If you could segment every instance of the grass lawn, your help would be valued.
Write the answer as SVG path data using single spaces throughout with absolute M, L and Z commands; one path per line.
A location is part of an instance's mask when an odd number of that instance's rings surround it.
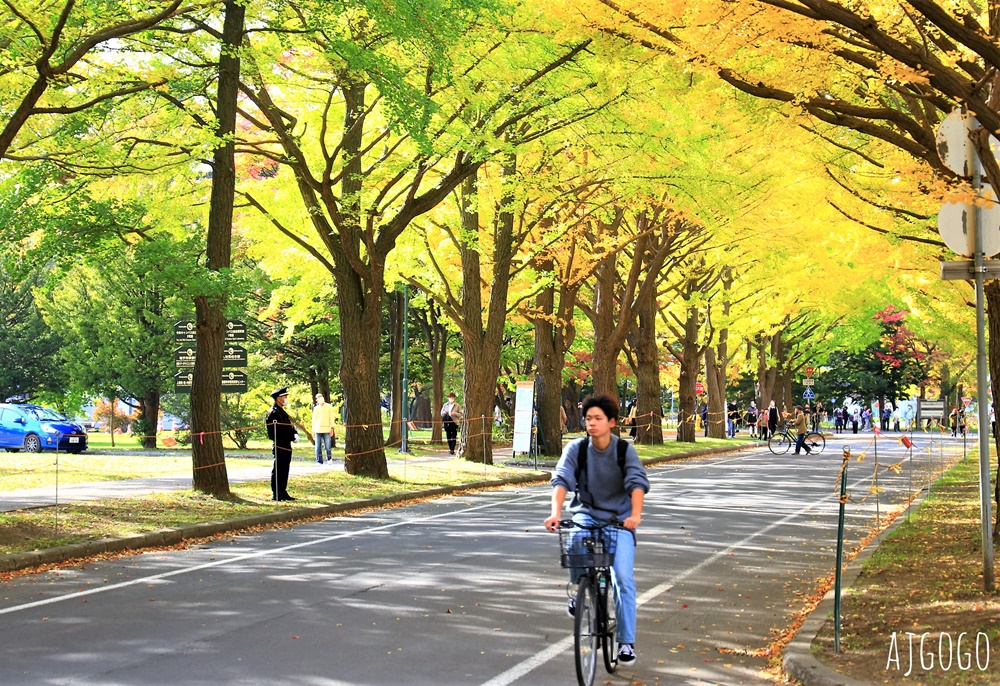
M 981 547 L 978 460 L 969 456 L 937 482 L 925 500 L 868 561 L 854 586 L 842 598 L 841 656 L 833 655 L 833 621 L 829 620 L 812 648 L 820 659 L 841 672 L 873 683 L 963 686 L 1000 683 L 1000 597 L 983 592 L 983 558 Z M 986 634 L 980 638 L 979 666 L 976 657 L 976 639 L 979 632 Z M 960 652 L 957 641 L 964 631 L 965 635 Z M 914 634 L 911 660 L 909 631 Z M 922 651 L 919 640 L 927 633 Z M 988 639 L 991 656 L 985 653 Z M 996 462 L 990 472 L 996 474 Z

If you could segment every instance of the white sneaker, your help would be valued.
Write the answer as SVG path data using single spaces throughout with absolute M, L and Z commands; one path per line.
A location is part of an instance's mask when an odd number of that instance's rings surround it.
M 619 664 L 630 666 L 635 664 L 637 658 L 634 649 L 634 644 L 623 644 L 619 646 L 618 659 Z

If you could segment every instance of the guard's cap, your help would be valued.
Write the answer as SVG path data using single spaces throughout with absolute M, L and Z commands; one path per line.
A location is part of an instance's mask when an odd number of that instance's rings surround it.
M 271 393 L 271 397 L 276 400 L 279 397 L 288 395 L 287 387 L 283 387 L 278 389 Z

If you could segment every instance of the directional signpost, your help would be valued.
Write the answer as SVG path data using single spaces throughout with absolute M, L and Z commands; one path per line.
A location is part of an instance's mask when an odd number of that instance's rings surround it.
M 232 342 L 244 342 L 247 340 L 246 327 L 245 323 L 239 320 L 227 320 L 225 327 L 225 340 L 227 343 Z
M 183 393 L 190 393 L 193 382 L 193 372 L 179 372 L 174 375 L 174 393 L 182 394 Z
M 223 367 L 246 367 L 248 360 L 248 353 L 246 348 L 238 345 L 228 345 L 223 351 Z
M 248 378 L 246 374 L 240 371 L 224 370 L 222 376 L 222 393 L 245 393 L 248 389 Z
M 196 354 L 196 348 L 192 346 L 183 346 L 174 350 L 174 363 L 176 368 L 181 369 L 193 369 L 195 364 Z
M 227 320 L 225 327 L 225 341 L 227 345 L 223 350 L 223 370 L 221 384 L 221 393 L 245 393 L 248 389 L 248 377 L 244 372 L 225 369 L 236 367 L 247 367 L 248 353 L 247 348 L 233 343 L 247 341 L 246 324 L 239 320 Z M 197 355 L 196 325 L 194 321 L 185 319 L 176 322 L 174 326 L 174 341 L 183 344 L 174 350 L 174 363 L 179 372 L 174 375 L 174 393 L 190 393 L 193 382 L 193 371 Z
M 990 208 L 996 207 L 996 195 L 981 182 L 982 164 L 972 139 L 981 135 L 981 126 L 970 113 L 961 108 L 952 112 L 943 121 L 936 134 L 936 144 L 941 161 L 950 169 L 971 182 L 971 197 L 959 199 L 959 203 L 946 203 L 939 215 L 939 230 L 947 246 L 962 256 L 974 258 L 970 264 L 975 281 L 977 338 L 977 382 L 979 425 L 981 532 L 983 559 L 984 589 L 990 593 L 995 589 L 990 483 L 989 434 L 987 366 L 985 342 L 985 305 L 984 286 L 989 258 L 1000 251 L 1000 216 Z M 990 135 L 988 146 L 993 151 L 1000 150 L 1000 141 Z

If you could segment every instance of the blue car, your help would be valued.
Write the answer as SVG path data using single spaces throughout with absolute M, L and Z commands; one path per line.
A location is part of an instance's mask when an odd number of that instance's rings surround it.
M 17 452 L 21 450 L 37 453 L 47 449 L 79 453 L 87 449 L 87 433 L 81 425 L 50 409 L 30 404 L 20 404 L 0 403 L 0 446 L 8 452 Z

